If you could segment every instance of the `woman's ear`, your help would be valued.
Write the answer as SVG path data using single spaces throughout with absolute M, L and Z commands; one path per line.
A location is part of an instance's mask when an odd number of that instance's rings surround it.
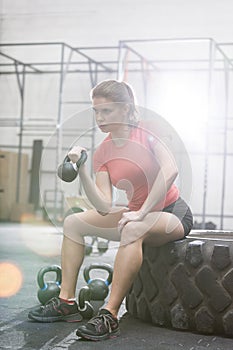
M 123 109 L 124 114 L 125 112 L 125 116 L 129 116 L 131 112 L 131 108 L 129 104 L 124 104 Z

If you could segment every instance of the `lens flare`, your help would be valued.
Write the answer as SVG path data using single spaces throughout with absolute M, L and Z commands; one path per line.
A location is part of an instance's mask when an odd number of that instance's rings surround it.
M 8 262 L 1 262 L 0 265 L 0 297 L 2 298 L 6 298 L 15 295 L 20 289 L 22 285 L 23 280 L 23 276 L 21 271 L 20 270 L 15 264 Z

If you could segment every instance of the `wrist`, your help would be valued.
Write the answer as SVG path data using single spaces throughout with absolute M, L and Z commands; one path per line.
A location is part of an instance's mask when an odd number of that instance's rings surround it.
M 78 168 L 77 166 L 79 173 L 84 173 L 86 169 L 86 165 L 85 164 L 81 164 Z
M 144 217 L 147 215 L 147 211 L 143 209 L 140 209 L 139 212 L 140 218 L 141 220 L 145 218 Z

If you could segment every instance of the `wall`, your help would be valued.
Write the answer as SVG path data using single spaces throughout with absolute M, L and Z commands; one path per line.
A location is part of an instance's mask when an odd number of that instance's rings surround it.
M 116 1 L 110 0 L 88 0 L 84 1 L 78 0 L 20 0 L 1 0 L 1 42 L 44 41 L 64 41 L 76 46 L 97 45 L 107 45 L 116 44 L 119 39 L 145 38 L 157 37 L 161 38 L 172 37 L 212 37 L 217 41 L 231 41 L 233 4 L 231 0 L 191 0 L 187 1 L 179 0 L 120 0 Z

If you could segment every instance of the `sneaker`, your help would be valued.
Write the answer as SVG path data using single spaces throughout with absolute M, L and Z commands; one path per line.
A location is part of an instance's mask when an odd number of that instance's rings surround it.
M 44 305 L 29 312 L 28 317 L 29 319 L 40 322 L 54 322 L 59 321 L 74 322 L 78 322 L 82 320 L 82 317 L 78 309 L 78 306 L 76 302 L 75 303 L 71 305 L 61 301 L 59 298 L 55 297 L 51 299 Z
M 98 314 L 86 323 L 86 325 L 81 326 L 77 329 L 76 334 L 78 336 L 85 339 L 96 341 L 104 340 L 118 336 L 120 333 L 118 320 L 107 310 L 105 309 L 101 309 Z

